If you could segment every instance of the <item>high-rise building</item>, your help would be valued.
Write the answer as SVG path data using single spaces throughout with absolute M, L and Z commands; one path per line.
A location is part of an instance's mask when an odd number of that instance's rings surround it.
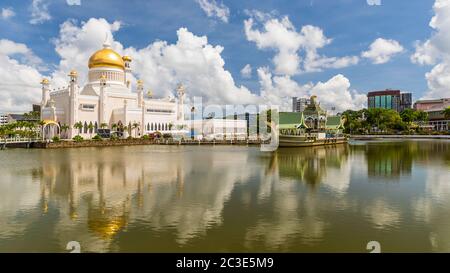
M 302 112 L 304 111 L 308 104 L 310 104 L 310 99 L 308 98 L 301 98 L 293 97 L 292 100 L 292 112 Z
M 3 125 L 8 123 L 8 115 L 2 114 L 0 114 L 0 125 Z
M 391 109 L 400 112 L 406 109 L 411 108 L 412 104 L 412 93 L 403 93 L 399 90 L 385 90 L 383 91 L 375 91 L 369 92 L 367 96 L 368 98 L 368 108 L 371 109 L 376 108 Z

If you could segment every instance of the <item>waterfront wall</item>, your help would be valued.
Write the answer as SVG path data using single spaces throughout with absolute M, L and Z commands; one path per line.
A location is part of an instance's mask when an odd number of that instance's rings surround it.
M 63 148 L 95 147 L 119 146 L 140 145 L 259 145 L 262 143 L 256 140 L 252 141 L 242 140 L 231 140 L 209 141 L 198 141 L 186 140 L 182 141 L 164 140 L 156 140 L 134 139 L 120 139 L 118 140 L 103 140 L 101 141 L 87 140 L 79 142 L 71 141 L 49 142 L 45 142 L 35 143 L 29 148 L 44 148 L 46 149 Z
M 450 135 L 351 135 L 350 138 L 354 140 L 361 140 L 380 139 L 430 139 L 450 139 Z

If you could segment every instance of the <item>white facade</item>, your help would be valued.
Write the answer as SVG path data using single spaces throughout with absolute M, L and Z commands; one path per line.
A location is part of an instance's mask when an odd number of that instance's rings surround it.
M 236 138 L 241 139 L 245 139 L 247 136 L 247 120 L 221 119 L 206 119 L 204 120 L 195 120 L 190 122 L 189 126 L 194 129 L 194 134 L 199 138 L 203 138 L 211 140 L 214 139 L 218 140 L 226 138 L 227 139 L 232 139 Z
M 70 72 L 68 86 L 61 89 L 50 91 L 49 86 L 49 81 L 44 79 L 42 83 L 41 119 L 50 124 L 62 126 L 61 134 L 62 138 L 71 138 L 77 135 L 87 138 L 95 135 L 96 129 L 100 127 L 123 131 L 124 137 L 131 136 L 138 137 L 148 133 L 158 131 L 162 133 L 168 133 L 185 124 L 183 111 L 184 89 L 181 85 L 177 91 L 178 98 L 156 99 L 144 98 L 144 85 L 143 81 L 138 81 L 136 93 L 132 91 L 129 79 L 131 57 L 122 57 L 112 50 L 106 43 L 103 49 L 95 53 L 90 59 L 88 81 L 83 88 L 79 86 L 76 71 Z M 47 132 L 46 137 L 51 137 Z

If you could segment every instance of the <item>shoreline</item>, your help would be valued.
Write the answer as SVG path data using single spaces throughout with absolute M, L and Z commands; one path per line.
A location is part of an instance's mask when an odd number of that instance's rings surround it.
M 186 141 L 160 140 L 138 139 L 120 139 L 118 140 L 86 140 L 79 142 L 63 140 L 58 142 L 43 142 L 37 141 L 33 142 L 13 143 L 2 144 L 2 149 L 7 148 L 19 148 L 42 149 L 76 148 L 95 147 L 103 147 L 126 146 L 149 145 L 172 145 L 176 146 L 183 145 L 187 145 L 191 146 L 198 145 L 205 145 L 212 146 L 216 145 L 245 146 L 249 146 L 260 145 L 262 142 L 258 140 L 230 140 L 208 141 L 184 140 Z
M 363 140 L 384 139 L 402 139 L 406 140 L 423 139 L 435 139 L 433 140 L 440 139 L 450 139 L 450 135 L 351 135 L 348 139 L 355 140 Z

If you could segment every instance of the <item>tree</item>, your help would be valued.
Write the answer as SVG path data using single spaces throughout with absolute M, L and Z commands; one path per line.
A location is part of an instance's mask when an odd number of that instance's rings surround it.
M 448 107 L 447 108 L 443 110 L 443 112 L 445 119 L 450 119 L 450 106 Z
M 73 128 L 79 130 L 79 133 L 83 128 L 83 124 L 80 120 L 79 122 L 76 122 L 73 127 L 75 127 Z
M 93 130 L 94 128 L 94 124 L 93 126 L 92 122 L 90 122 L 87 127 L 90 137 L 91 139 L 92 137 Z
M 135 139 L 137 136 L 137 130 L 139 126 L 139 123 L 136 122 L 132 124 L 132 127 L 135 133 Z
M 62 124 L 60 128 L 62 132 L 66 133 L 68 129 L 71 129 L 69 128 L 71 127 L 66 124 Z
M 101 123 L 100 126 L 101 129 L 104 129 L 108 127 L 108 124 L 106 123 Z

